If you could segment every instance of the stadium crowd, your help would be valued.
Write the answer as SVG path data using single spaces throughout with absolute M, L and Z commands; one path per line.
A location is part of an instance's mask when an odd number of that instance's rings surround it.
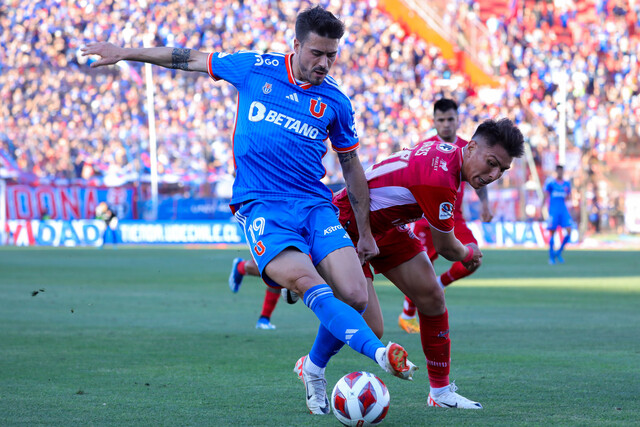
M 502 82 L 498 90 L 478 92 L 451 61 L 447 61 L 436 47 L 410 33 L 377 7 L 377 1 L 322 1 L 345 21 L 348 30 L 332 73 L 353 100 L 361 143 L 360 156 L 365 167 L 394 151 L 430 136 L 433 101 L 442 94 L 460 102 L 461 135 L 470 136 L 478 122 L 489 117 L 508 116 L 518 123 L 533 149 L 537 164 L 550 171 L 557 143 L 559 80 L 568 71 L 568 119 L 570 151 L 597 164 L 629 150 L 625 144 L 635 142 L 640 134 L 640 100 L 638 78 L 638 1 L 632 11 L 624 1 L 616 8 L 602 8 L 605 25 L 579 25 L 576 13 L 522 13 L 510 19 L 489 21 L 483 57 Z M 208 51 L 223 50 L 289 51 L 294 37 L 292 21 L 304 2 L 284 0 L 155 1 L 96 0 L 92 1 L 44 0 L 29 2 L 10 0 L 0 7 L 0 165 L 23 181 L 76 180 L 112 185 L 137 180 L 149 167 L 145 70 L 141 64 L 124 62 L 107 71 L 90 69 L 78 49 L 88 41 L 109 41 L 124 46 L 171 45 Z M 159 172 L 165 182 L 215 182 L 229 180 L 233 170 L 231 136 L 234 123 L 235 90 L 231 85 L 211 83 L 206 76 L 153 68 Z M 443 23 L 451 26 L 479 19 L 476 2 L 469 0 L 448 1 Z M 569 46 L 560 44 L 544 24 L 550 19 L 561 19 L 580 42 Z M 530 178 L 522 163 L 502 181 L 504 186 L 520 185 Z M 328 182 L 342 181 L 335 156 L 325 157 Z

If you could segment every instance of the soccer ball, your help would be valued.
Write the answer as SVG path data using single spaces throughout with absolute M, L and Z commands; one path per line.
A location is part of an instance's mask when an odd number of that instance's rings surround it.
M 337 382 L 332 392 L 331 401 L 333 412 L 340 422 L 347 426 L 369 426 L 376 425 L 383 421 L 388 411 L 390 403 L 390 396 L 386 386 L 377 376 L 371 373 L 361 371 L 351 373 L 344 376 Z

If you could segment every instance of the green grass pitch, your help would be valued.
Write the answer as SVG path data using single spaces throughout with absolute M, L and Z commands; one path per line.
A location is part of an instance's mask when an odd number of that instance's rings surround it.
M 232 258 L 249 254 L 245 249 L 120 248 L 114 249 L 71 249 L 0 248 L 0 426 L 90 426 L 261 426 L 340 425 L 334 416 L 310 416 L 306 411 L 303 387 L 292 372 L 294 362 L 310 348 L 319 322 L 302 303 L 290 306 L 281 301 L 273 314 L 274 331 L 255 330 L 265 286 L 257 278 L 246 278 L 238 295 L 230 292 L 226 282 Z M 494 425 L 639 425 L 640 413 L 640 252 L 627 251 L 585 251 L 568 249 L 564 265 L 548 266 L 545 250 L 485 250 L 484 266 L 472 277 L 451 286 L 446 294 L 450 317 L 452 345 L 452 377 L 460 388 L 460 393 L 485 405 L 482 411 L 445 410 L 426 407 L 427 375 L 419 338 L 400 331 L 396 323 L 402 301 L 401 293 L 381 276 L 375 281 L 385 317 L 385 341 L 401 342 L 421 368 L 413 382 L 403 382 L 382 372 L 372 361 L 345 347 L 326 369 L 330 389 L 340 376 L 355 370 L 368 370 L 380 376 L 391 392 L 391 407 L 383 426 Z M 436 270 L 441 272 L 449 264 L 438 260 Z

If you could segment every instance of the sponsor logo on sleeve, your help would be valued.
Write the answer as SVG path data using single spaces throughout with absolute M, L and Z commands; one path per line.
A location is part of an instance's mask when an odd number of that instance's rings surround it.
M 453 204 L 449 202 L 444 202 L 440 204 L 439 211 L 439 219 L 441 220 L 445 220 L 451 218 L 453 215 Z

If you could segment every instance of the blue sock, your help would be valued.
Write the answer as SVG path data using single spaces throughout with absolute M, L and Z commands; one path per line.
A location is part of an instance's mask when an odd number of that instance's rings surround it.
M 567 243 L 569 242 L 570 238 L 570 234 L 567 234 L 564 238 L 561 244 L 561 246 L 557 253 L 560 254 L 563 250 Z
M 549 245 L 549 254 L 550 258 L 553 258 L 554 256 L 554 234 L 552 234 L 550 238 Z
M 344 345 L 344 342 L 337 339 L 321 324 L 318 331 L 315 341 L 309 353 L 309 356 L 312 362 L 317 366 L 322 368 L 326 367 L 331 357 L 338 353 Z M 361 316 L 366 309 L 359 312 Z
M 303 297 L 304 303 L 316 314 L 322 325 L 335 339 L 348 345 L 356 351 L 376 361 L 375 353 L 378 348 L 385 347 L 369 327 L 357 311 L 335 297 L 330 287 L 326 284 L 319 284 L 306 291 Z M 314 356 L 320 358 L 318 366 L 323 367 L 322 363 L 325 358 L 324 367 L 332 355 L 331 353 L 335 346 L 334 340 L 332 348 L 318 351 Z M 327 335 L 320 336 L 321 328 L 316 341 L 326 339 Z M 317 364 L 316 359 L 312 358 L 313 362 Z M 331 341 L 325 341 L 331 345 Z

